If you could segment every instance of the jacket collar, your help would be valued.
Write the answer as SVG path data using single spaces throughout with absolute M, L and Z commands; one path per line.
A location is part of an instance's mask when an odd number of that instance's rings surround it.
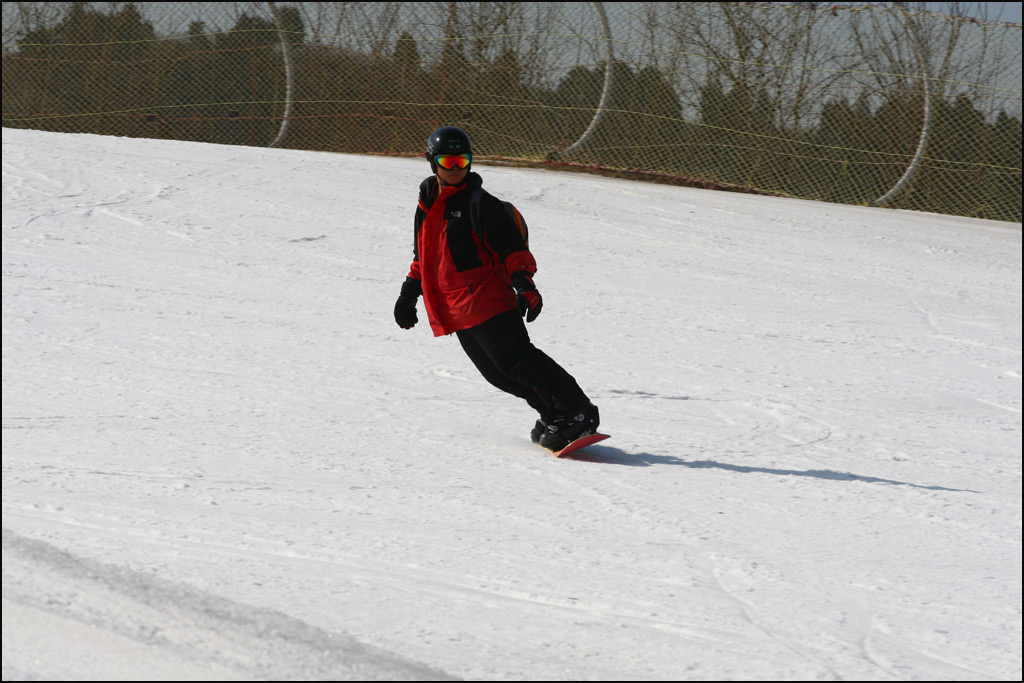
M 443 189 L 448 191 L 444 193 L 448 196 L 467 189 L 473 189 L 482 186 L 482 177 L 475 172 L 471 171 L 467 175 L 466 179 L 459 186 L 449 186 L 445 188 L 440 188 L 436 175 L 429 176 L 421 183 L 420 190 L 420 199 L 426 206 L 430 207 L 438 197 Z

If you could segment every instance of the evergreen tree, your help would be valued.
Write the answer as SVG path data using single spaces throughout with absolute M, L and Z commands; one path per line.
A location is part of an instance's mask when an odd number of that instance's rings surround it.
M 153 84 L 144 62 L 154 49 L 155 32 L 151 24 L 145 21 L 132 2 L 110 15 L 91 9 L 90 3 L 76 2 L 70 4 L 67 15 L 52 27 L 29 32 L 17 42 L 20 68 L 4 75 L 5 102 L 6 104 L 9 78 L 31 83 L 42 108 L 60 115 L 49 120 L 49 130 L 126 134 L 124 115 L 96 116 L 104 112 L 115 112 L 138 107 L 147 99 Z
M 650 168 L 660 170 L 674 170 L 676 161 L 664 145 L 681 127 L 681 105 L 673 89 L 661 73 L 652 67 L 635 72 L 626 63 L 616 60 L 613 64 L 613 85 L 605 111 L 592 135 L 577 156 L 582 160 L 620 168 Z M 603 92 L 605 68 L 600 66 L 592 69 L 576 66 L 557 87 L 549 101 L 559 116 L 558 128 L 561 148 L 575 142 L 592 122 Z

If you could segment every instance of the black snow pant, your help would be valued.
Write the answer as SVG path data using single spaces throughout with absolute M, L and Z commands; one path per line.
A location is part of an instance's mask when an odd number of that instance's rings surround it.
M 532 344 L 524 322 L 517 309 L 498 315 L 474 327 L 456 332 L 463 349 L 486 380 L 498 389 L 523 399 L 545 419 L 550 419 L 555 412 L 574 409 L 587 402 L 588 398 L 571 375 L 547 355 Z

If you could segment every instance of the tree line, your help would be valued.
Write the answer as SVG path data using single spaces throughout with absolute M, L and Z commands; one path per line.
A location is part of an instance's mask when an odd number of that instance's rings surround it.
M 613 61 L 612 88 L 605 113 L 585 145 L 569 157 L 564 152 L 590 124 L 605 83 L 605 64 L 579 65 L 552 82 L 540 83 L 527 73 L 518 53 L 510 48 L 487 60 L 470 59 L 458 41 L 446 41 L 439 58 L 426 63 L 414 38 L 406 32 L 387 49 L 370 54 L 308 42 L 300 12 L 284 6 L 277 17 L 291 45 L 295 77 L 291 126 L 280 146 L 351 153 L 419 154 L 428 130 L 443 124 L 461 125 L 470 132 L 479 155 L 535 160 L 566 160 L 618 169 L 633 169 L 826 201 L 865 204 L 884 194 L 903 174 L 920 134 L 925 97 L 909 89 L 834 95 L 800 125 L 779 122 L 777 98 L 767 89 L 709 72 L 687 112 L 676 89 L 660 68 Z M 76 2 L 60 22 L 27 32 L 3 56 L 4 126 L 260 146 L 276 138 L 284 109 L 285 73 L 278 26 L 271 20 L 242 13 L 229 31 L 215 32 L 194 21 L 184 36 L 163 40 L 132 3 L 107 14 Z M 921 171 L 896 202 L 897 207 L 1020 222 L 1021 218 L 1021 119 L 1004 111 L 988 118 L 966 94 L 933 99 L 933 127 Z

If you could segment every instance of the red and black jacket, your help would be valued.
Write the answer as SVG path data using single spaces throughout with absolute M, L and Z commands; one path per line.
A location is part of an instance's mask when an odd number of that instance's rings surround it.
M 521 271 L 534 275 L 538 267 L 515 221 L 507 215 L 499 201 L 488 193 L 482 193 L 479 221 L 475 229 L 470 215 L 470 201 L 474 190 L 483 184 L 478 173 L 470 172 L 460 186 L 439 186 L 436 176 L 430 176 L 421 183 L 414 221 L 414 257 L 408 276 L 420 281 L 428 320 L 436 337 L 481 324 L 496 315 L 517 308 L 517 297 L 511 285 L 511 275 Z

